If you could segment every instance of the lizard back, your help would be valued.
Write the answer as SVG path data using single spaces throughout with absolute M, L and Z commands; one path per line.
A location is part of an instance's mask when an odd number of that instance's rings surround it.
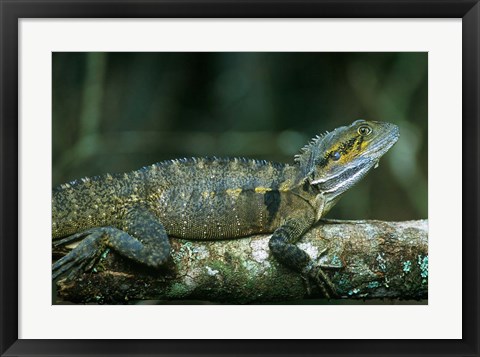
M 53 222 L 52 227 L 54 240 L 92 227 L 111 226 L 123 229 L 123 218 L 128 211 L 139 205 L 146 207 L 152 211 L 165 228 L 169 236 L 193 239 L 217 239 L 243 237 L 251 234 L 273 232 L 279 225 L 282 219 L 282 212 L 289 212 L 285 207 L 303 206 L 307 207 L 306 201 L 291 192 L 295 182 L 296 168 L 290 165 L 267 161 L 241 158 L 217 158 L 213 157 L 170 160 L 158 163 L 124 174 L 106 175 L 78 180 L 58 186 L 53 192 L 52 206 Z
M 271 232 L 280 225 L 284 205 L 291 205 L 296 201 L 305 201 L 292 193 L 291 188 L 294 184 L 295 168 L 286 164 L 241 158 L 194 158 L 169 161 L 151 166 L 146 169 L 146 182 L 147 202 L 165 227 L 168 235 L 192 239 L 217 239 L 243 237 L 251 234 Z

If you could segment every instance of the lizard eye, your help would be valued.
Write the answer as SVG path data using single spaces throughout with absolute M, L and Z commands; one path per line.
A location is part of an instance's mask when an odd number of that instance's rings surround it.
M 341 155 L 338 151 L 334 151 L 336 152 L 333 152 L 331 158 L 332 156 L 332 160 L 337 161 L 340 159 Z
M 369 135 L 372 131 L 371 127 L 367 125 L 363 125 L 358 128 L 358 133 L 363 136 L 365 136 Z

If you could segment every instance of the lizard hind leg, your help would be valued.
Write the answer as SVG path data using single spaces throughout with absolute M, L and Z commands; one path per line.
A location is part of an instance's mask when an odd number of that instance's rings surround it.
M 127 214 L 124 221 L 125 226 L 123 230 L 113 227 L 98 227 L 76 234 L 76 239 L 86 236 L 73 250 L 53 264 L 52 269 L 52 274 L 53 280 L 71 269 L 70 276 L 91 269 L 97 261 L 106 248 L 110 248 L 123 256 L 143 265 L 157 269 L 165 265 L 170 257 L 170 246 L 167 234 L 163 226 L 150 211 L 143 209 L 132 209 Z M 63 240 L 66 244 L 72 240 L 68 237 Z

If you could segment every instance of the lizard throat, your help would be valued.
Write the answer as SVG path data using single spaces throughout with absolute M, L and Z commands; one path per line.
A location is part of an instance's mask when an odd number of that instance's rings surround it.
M 339 172 L 335 175 L 327 178 L 320 178 L 312 181 L 311 184 L 317 187 L 322 192 L 326 195 L 331 197 L 332 199 L 342 194 L 356 183 L 361 180 L 376 163 L 377 161 L 366 160 L 353 167 L 347 168 Z

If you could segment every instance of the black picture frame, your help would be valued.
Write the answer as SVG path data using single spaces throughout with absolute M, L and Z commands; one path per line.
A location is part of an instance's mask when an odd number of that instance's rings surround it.
M 241 1 L 211 0 L 143 1 L 127 0 L 97 1 L 93 0 L 57 1 L 46 0 L 30 1 L 0 0 L 1 21 L 1 111 L 0 192 L 1 202 L 0 227 L 1 231 L 0 250 L 1 259 L 0 350 L 2 356 L 47 355 L 232 355 L 374 355 L 414 355 L 477 356 L 479 352 L 478 328 L 479 318 L 478 299 L 479 281 L 478 208 L 479 90 L 480 6 L 477 0 L 384 0 L 380 1 L 350 0 L 312 0 L 308 1 L 280 0 Z M 27 340 L 18 338 L 18 145 L 18 18 L 127 18 L 131 17 L 144 18 L 160 17 L 261 18 L 310 18 L 314 17 L 331 18 L 462 18 L 462 60 L 463 120 L 462 125 L 463 239 L 463 284 L 462 339 L 456 340 Z M 445 281 L 445 293 L 448 294 L 448 281 Z M 461 125 L 455 121 L 448 125 Z M 294 325 L 285 328 L 299 328 Z

